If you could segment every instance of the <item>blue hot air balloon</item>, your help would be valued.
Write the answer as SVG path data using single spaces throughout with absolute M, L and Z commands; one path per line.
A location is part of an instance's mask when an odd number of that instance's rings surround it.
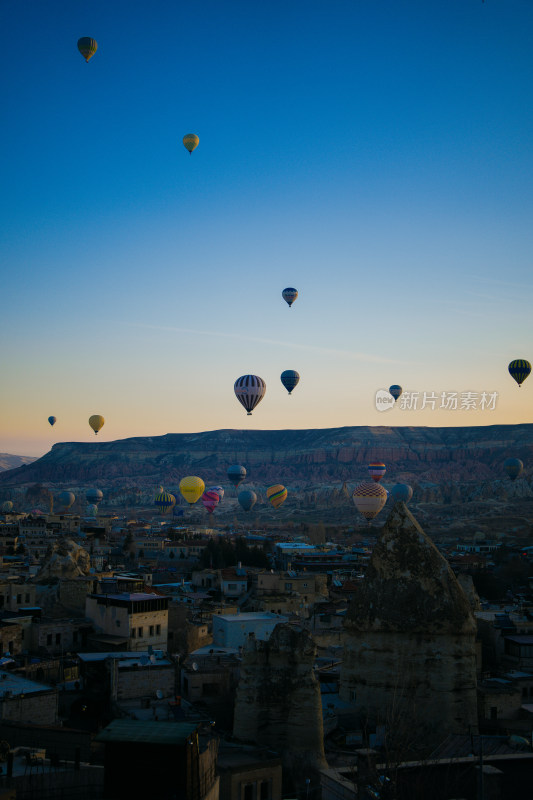
M 52 426 L 57 422 L 55 421 L 57 421 L 55 416 L 49 416 L 48 419 L 49 424 Z
M 403 390 L 401 386 L 397 385 L 391 385 L 389 388 L 389 392 L 393 397 L 395 401 L 396 402 L 401 395 Z
M 299 373 L 294 370 L 285 370 L 280 376 L 283 386 L 288 390 L 288 394 L 291 395 L 292 391 L 297 385 L 299 383 L 300 377 Z
M 290 308 L 298 296 L 298 292 L 295 288 L 291 287 L 287 287 L 282 291 L 282 295 L 283 299 L 287 302 Z
M 250 511 L 255 504 L 257 500 L 257 496 L 254 491 L 248 490 L 244 490 L 239 493 L 238 497 L 238 501 L 242 508 L 246 511 Z
M 61 505 L 67 509 L 73 505 L 75 501 L 75 496 L 72 492 L 68 491 L 64 491 L 60 493 L 58 498 Z
M 411 499 L 413 495 L 413 491 L 412 487 L 406 484 L 397 484 L 393 486 L 390 492 L 395 502 L 402 501 L 400 502 L 408 503 Z
M 524 382 L 531 372 L 531 363 L 525 359 L 514 359 L 508 366 L 508 370 L 510 374 L 517 383 L 519 387 Z

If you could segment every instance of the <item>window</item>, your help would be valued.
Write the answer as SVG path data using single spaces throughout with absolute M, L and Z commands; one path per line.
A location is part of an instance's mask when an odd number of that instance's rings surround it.
M 8 649 L 9 653 L 13 654 L 13 650 L 14 646 L 13 641 L 9 641 L 8 644 Z
M 151 637 L 154 636 L 154 627 L 155 626 L 151 625 L 149 627 L 149 634 Z
M 52 634 L 47 634 L 46 640 L 46 644 L 48 645 L 52 645 Z
M 292 589 L 292 583 L 285 583 L 285 590 L 287 591 L 291 591 Z
M 156 635 L 160 635 L 161 631 L 161 627 L 159 623 L 157 626 L 156 624 Z
M 356 703 L 356 691 L 355 689 L 351 689 L 349 693 L 350 702 Z
M 490 710 L 490 719 L 494 720 L 497 719 L 498 715 L 497 710 L 498 712 L 497 707 L 491 707 Z
M 244 786 L 243 799 L 244 800 L 254 800 L 254 785 L 252 784 L 247 784 Z
M 131 630 L 131 637 L 132 639 L 136 638 L 136 630 L 137 629 L 133 628 Z
M 18 594 L 17 597 L 17 603 L 19 606 L 22 602 L 22 594 Z
M 61 633 L 56 633 L 55 638 L 55 643 L 56 645 L 60 645 L 61 643 Z
M 143 637 L 143 628 L 141 625 L 138 629 L 138 637 L 141 638 Z
M 73 643 L 76 644 L 78 643 L 78 633 L 79 632 L 75 631 L 73 633 Z
M 25 602 L 28 603 L 30 602 L 30 596 L 27 592 L 25 595 Z
M 235 583 L 231 583 L 229 584 L 228 585 L 228 591 L 235 591 L 236 589 L 237 588 Z
M 262 781 L 260 787 L 260 800 L 270 800 L 271 794 L 270 790 L 271 786 L 270 781 Z

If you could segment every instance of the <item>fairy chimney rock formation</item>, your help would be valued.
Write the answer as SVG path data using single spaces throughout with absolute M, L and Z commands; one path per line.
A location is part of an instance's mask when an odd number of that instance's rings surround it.
M 377 542 L 365 578 L 348 610 L 345 624 L 347 639 L 341 676 L 340 697 L 354 705 L 361 718 L 372 726 L 384 725 L 392 737 L 392 728 L 410 751 L 431 749 L 450 733 L 467 733 L 475 728 L 477 720 L 476 704 L 475 621 L 469 600 L 444 557 L 438 551 L 404 503 L 398 502 L 394 506 Z
M 327 767 L 324 752 L 320 687 L 314 674 L 313 667 L 316 654 L 316 645 L 305 630 L 283 624 L 276 626 L 268 641 L 258 641 L 251 635 L 244 644 L 242 666 L 236 698 L 233 735 L 240 740 L 267 746 L 281 753 L 284 764 L 297 784 L 300 777 L 309 774 L 309 770 Z

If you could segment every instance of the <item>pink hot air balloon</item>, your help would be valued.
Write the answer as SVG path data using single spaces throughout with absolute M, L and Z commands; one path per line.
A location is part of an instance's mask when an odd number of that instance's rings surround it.
M 206 490 L 203 494 L 201 498 L 203 504 L 209 513 L 209 515 L 213 513 L 220 500 L 219 494 L 212 490 Z

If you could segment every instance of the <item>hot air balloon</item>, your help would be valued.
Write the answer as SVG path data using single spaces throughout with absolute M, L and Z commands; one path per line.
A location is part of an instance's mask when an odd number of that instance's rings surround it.
M 93 38 L 89 37 L 83 37 L 78 40 L 77 45 L 78 49 L 81 54 L 85 59 L 87 64 L 95 53 L 98 47 L 97 42 Z
M 104 417 L 100 415 L 96 414 L 89 417 L 89 424 L 95 433 L 96 436 L 100 430 L 103 426 L 105 422 Z
M 281 374 L 280 378 L 283 385 L 288 391 L 288 394 L 291 395 L 292 391 L 297 385 L 299 383 L 300 377 L 298 372 L 294 370 L 286 370 Z
M 57 421 L 55 416 L 49 416 L 48 419 L 49 424 L 52 426 L 57 422 L 55 421 Z
M 199 137 L 195 134 L 186 134 L 183 138 L 183 144 L 188 151 L 191 155 L 193 151 L 198 146 L 199 142 Z
M 6 514 L 11 512 L 13 508 L 13 502 L 8 500 L 3 502 L 1 508 L 2 512 Z
M 401 386 L 397 385 L 391 385 L 389 388 L 389 392 L 393 397 L 395 401 L 396 402 L 401 395 L 403 390 Z
M 238 465 L 233 465 L 228 468 L 227 476 L 232 485 L 237 488 L 243 482 L 246 477 L 247 473 L 246 469 L 242 466 Z
M 385 504 L 387 499 L 387 492 L 384 487 L 377 483 L 371 482 L 363 482 L 356 487 L 353 492 L 353 499 L 357 508 L 369 522 L 377 516 Z
M 210 515 L 214 512 L 214 510 L 220 501 L 220 498 L 217 492 L 210 490 L 206 490 L 202 495 L 201 499 L 204 506 L 206 508 Z
M 256 493 L 250 490 L 242 490 L 238 496 L 238 501 L 244 511 L 250 511 L 257 501 L 257 497 Z
M 503 467 L 513 482 L 522 472 L 523 470 L 523 462 L 517 458 L 509 458 L 504 461 Z
M 93 503 L 86 506 L 86 516 L 91 517 L 96 517 L 98 512 L 98 506 Z
M 180 481 L 179 488 L 181 493 L 184 498 L 191 506 L 195 504 L 202 495 L 205 490 L 205 485 L 203 480 L 196 476 L 189 476 L 184 478 Z
M 379 482 L 386 472 L 386 465 L 382 462 L 373 462 L 368 465 L 368 470 L 369 474 L 373 481 Z
M 295 300 L 296 300 L 298 296 L 298 292 L 295 288 L 287 287 L 282 291 L 282 295 L 283 299 L 287 302 L 290 308 Z
M 157 495 L 154 501 L 155 506 L 157 507 L 161 514 L 165 514 L 171 510 L 175 504 L 176 500 L 175 496 L 167 492 L 163 491 Z
M 508 366 L 508 370 L 510 374 L 520 387 L 529 375 L 531 372 L 531 366 L 530 362 L 524 359 L 515 359 Z
M 221 486 L 212 486 L 208 488 L 208 491 L 213 491 L 217 493 L 219 497 L 220 502 L 223 498 L 225 493 L 224 488 Z
M 75 496 L 72 492 L 68 491 L 64 491 L 60 493 L 58 498 L 59 502 L 64 508 L 68 509 L 74 504 L 75 500 Z
M 406 484 L 397 484 L 391 488 L 391 493 L 394 501 L 396 502 L 400 501 L 406 503 L 410 501 L 413 495 L 413 491 L 412 487 Z
M 283 504 L 283 503 L 287 498 L 288 493 L 286 488 L 282 485 L 278 484 L 267 488 L 266 494 L 272 506 L 276 509 Z
M 86 495 L 86 499 L 89 504 L 96 504 L 100 503 L 103 498 L 103 494 L 101 490 L 93 488 L 87 490 Z
M 244 375 L 236 380 L 234 386 L 234 391 L 236 396 L 239 401 L 247 411 L 248 415 L 251 415 L 253 410 L 263 398 L 266 392 L 266 385 L 263 379 L 255 375 Z

